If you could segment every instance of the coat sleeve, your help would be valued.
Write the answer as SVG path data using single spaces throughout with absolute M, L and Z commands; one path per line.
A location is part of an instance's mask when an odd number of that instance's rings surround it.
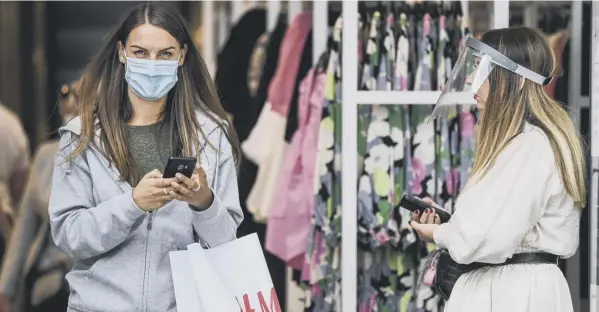
M 146 214 L 133 202 L 132 191 L 128 191 L 113 197 L 109 200 L 99 203 L 94 203 L 92 191 L 94 187 L 90 172 L 90 168 L 83 156 L 79 155 L 69 162 L 66 158 L 75 145 L 71 132 L 65 131 L 61 137 L 58 151 L 54 161 L 54 168 L 49 208 L 49 214 L 52 236 L 57 246 L 75 260 L 81 260 L 100 255 L 109 251 L 119 245 L 128 237 L 134 223 Z
M 16 293 L 16 289 L 22 275 L 26 260 L 27 255 L 34 240 L 41 223 L 42 219 L 37 213 L 36 205 L 38 201 L 36 199 L 39 194 L 45 194 L 37 189 L 41 186 L 48 187 L 47 183 L 51 177 L 49 175 L 39 176 L 40 173 L 46 172 L 47 166 L 51 166 L 53 157 L 56 151 L 56 144 L 45 144 L 40 147 L 36 153 L 34 159 L 33 167 L 30 173 L 26 188 L 18 210 L 15 227 L 7 247 L 0 277 L 0 292 L 12 299 Z
M 211 205 L 208 209 L 201 211 L 194 211 L 193 222 L 194 231 L 199 238 L 211 247 L 215 247 L 228 242 L 236 238 L 236 232 L 244 217 L 240 204 L 236 168 L 232 152 L 232 147 L 219 128 L 219 150 L 215 153 L 220 153 L 219 161 L 217 165 L 216 176 L 212 177 L 217 181 L 212 190 L 214 199 Z
M 525 236 L 539 220 L 552 194 L 559 191 L 559 179 L 552 151 L 546 137 L 537 130 L 532 131 L 515 138 L 500 154 L 495 164 L 481 180 L 466 189 L 456 205 L 456 211 L 448 223 L 440 225 L 434 233 L 434 240 L 437 245 L 448 250 L 454 261 L 464 264 L 475 262 L 500 263 L 512 256 Z

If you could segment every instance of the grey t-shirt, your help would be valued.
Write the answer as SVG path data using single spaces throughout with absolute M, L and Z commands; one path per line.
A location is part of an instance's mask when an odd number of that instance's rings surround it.
M 137 174 L 139 179 L 152 170 L 157 169 L 162 172 L 171 154 L 171 141 L 168 123 L 163 122 L 159 122 L 155 124 L 140 126 L 133 126 L 127 125 L 125 129 L 128 143 L 128 147 L 135 163 Z

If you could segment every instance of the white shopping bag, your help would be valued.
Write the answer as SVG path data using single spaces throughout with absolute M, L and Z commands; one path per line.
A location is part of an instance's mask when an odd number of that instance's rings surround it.
M 189 254 L 187 250 L 183 250 L 181 251 L 176 251 L 170 252 L 170 259 L 173 282 L 178 312 L 196 312 L 201 311 L 201 304 L 199 296 L 197 295 L 198 291 L 194 279 L 190 277 L 192 269 L 191 263 L 189 259 Z
M 277 298 L 260 243 L 256 234 L 252 234 L 211 249 L 203 249 L 200 244 L 189 245 L 186 254 L 192 271 L 184 283 L 188 283 L 190 278 L 194 279 L 199 303 L 201 308 L 194 311 L 212 312 L 282 312 Z M 184 299 L 179 300 L 181 296 L 177 296 L 177 306 L 179 312 L 188 311 L 183 309 L 182 305 L 193 305 L 192 301 Z M 175 285 L 175 293 L 179 286 Z M 174 284 L 178 282 L 173 279 Z

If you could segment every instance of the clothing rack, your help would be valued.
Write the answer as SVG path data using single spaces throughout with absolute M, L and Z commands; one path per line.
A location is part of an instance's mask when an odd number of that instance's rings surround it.
M 243 0 L 230 1 L 231 5 L 230 15 L 226 13 L 225 3 L 218 3 L 220 6 L 213 0 L 204 0 L 202 3 L 202 30 L 203 34 L 202 53 L 210 73 L 214 78 L 216 67 L 216 55 L 224 43 L 230 27 L 236 23 L 246 10 L 255 7 L 259 5 L 259 1 Z M 313 7 L 313 11 L 315 15 L 314 29 L 324 29 L 324 32 L 314 33 L 315 38 L 313 42 L 323 42 L 320 44 L 314 44 L 314 50 L 317 55 L 325 50 L 327 34 L 326 28 L 327 1 L 314 1 Z M 267 16 L 267 29 L 271 30 L 275 27 L 277 18 L 282 8 L 282 1 L 276 0 L 266 2 Z M 303 10 L 303 6 L 302 1 L 285 1 L 287 10 L 289 23 Z M 216 15 L 219 20 L 214 20 Z
M 433 105 L 440 95 L 440 91 L 358 91 L 356 86 L 358 81 L 357 62 L 357 24 L 343 22 L 343 82 L 342 91 L 344 108 L 342 112 L 342 133 L 353 134 L 357 133 L 357 113 L 358 105 L 385 104 Z M 342 204 L 344 208 L 342 226 L 342 273 L 343 311 L 352 311 L 356 309 L 357 277 L 357 209 L 356 185 L 351 182 L 342 184 Z M 582 41 L 590 38 L 582 38 L 582 1 L 571 1 L 570 47 L 569 97 L 568 102 L 575 125 L 579 130 L 581 108 L 590 106 L 590 97 L 580 95 L 580 83 L 581 62 L 577 61 L 582 57 Z M 592 216 L 591 224 L 591 290 L 590 299 L 592 312 L 597 311 L 599 293 L 597 267 L 597 241 L 596 237 L 598 221 L 596 210 L 598 204 L 599 176 L 599 126 L 591 130 L 593 142 L 592 156 L 594 170 L 590 204 Z M 357 181 L 357 145 L 356 136 L 345 134 L 342 138 L 342 169 L 345 181 Z M 570 284 L 575 311 L 581 311 L 580 292 L 580 261 L 578 252 L 568 261 L 566 276 Z M 510 1 L 493 1 L 492 19 L 494 28 L 502 28 L 509 27 Z M 343 5 L 343 20 L 357 20 L 358 2 L 346 1 Z M 595 111 L 591 116 L 596 115 L 589 125 L 599 125 L 599 112 Z M 595 26 L 595 45 L 599 45 L 599 26 Z M 468 8 L 467 1 L 462 0 L 464 8 Z M 597 108 L 599 111 L 599 101 L 595 100 Z M 595 50 L 592 56 L 599 55 Z M 595 65 L 599 60 L 593 59 Z M 462 96 L 456 93 L 458 99 Z M 594 6 L 594 13 L 598 11 Z M 595 24 L 599 25 L 595 18 Z
M 342 114 L 342 133 L 347 134 L 342 136 L 342 164 L 343 180 L 348 182 L 342 184 L 342 203 L 343 207 L 342 230 L 342 263 L 341 267 L 342 283 L 342 311 L 355 311 L 357 306 L 357 256 L 357 208 L 356 184 L 358 177 L 357 167 L 358 159 L 357 153 L 358 149 L 356 136 L 358 117 L 358 105 L 385 104 L 432 105 L 436 103 L 440 95 L 441 91 L 358 91 L 358 57 L 357 53 L 358 39 L 358 24 L 346 21 L 358 21 L 358 2 L 352 1 L 344 1 L 342 10 L 343 24 L 342 73 L 343 71 L 342 88 L 343 107 Z M 493 19 L 495 28 L 509 27 L 509 1 L 494 1 Z M 473 95 L 465 93 L 456 93 L 456 104 L 467 104 Z
M 203 0 L 201 5 L 202 11 L 202 55 L 212 79 L 216 72 L 216 67 L 217 55 L 220 49 L 226 40 L 231 26 L 235 24 L 244 13 L 248 9 L 255 7 L 259 5 L 259 1 L 249 0 L 242 0 L 230 1 L 230 14 L 227 13 L 226 3 L 223 1 L 207 0 Z M 276 22 L 276 14 L 273 22 L 273 26 Z
M 356 183 L 358 176 L 356 165 L 358 161 L 356 136 L 359 105 L 393 104 L 414 105 L 434 105 L 440 95 L 441 91 L 358 91 L 358 49 L 358 23 L 344 22 L 342 54 L 343 64 L 342 96 L 343 100 L 342 121 L 342 139 L 342 169 L 344 182 L 341 189 L 343 209 L 341 259 L 342 311 L 355 311 L 357 306 L 357 208 Z M 582 56 L 582 40 L 591 38 L 582 38 L 582 3 L 578 1 L 559 1 L 571 5 L 570 45 L 569 100 L 571 113 L 576 125 L 580 125 L 580 107 L 590 107 L 590 97 L 579 94 L 581 63 L 576 61 Z M 211 74 L 214 75 L 218 45 L 215 41 L 215 9 L 214 0 L 204 0 L 202 4 L 203 8 L 203 37 L 202 52 Z M 313 63 L 317 63 L 319 55 L 327 49 L 329 1 L 317 1 L 312 1 L 311 9 L 313 14 Z M 290 21 L 303 10 L 301 1 L 266 0 L 268 30 L 274 29 L 279 14 L 285 3 Z M 518 4 L 518 1 L 493 1 L 490 19 L 494 28 L 509 27 L 510 4 Z M 569 262 L 566 273 L 573 297 L 575 311 L 580 311 L 579 284 L 579 254 L 577 253 Z M 597 282 L 597 238 L 593 235 L 591 247 L 591 307 L 596 310 Z M 340 5 L 344 21 L 358 21 L 358 1 L 334 2 Z M 599 171 L 593 171 L 591 198 L 589 207 L 596 207 L 599 187 Z M 599 123 L 599 100 L 595 99 L 596 107 L 593 115 L 597 115 L 591 125 L 591 132 L 595 142 L 599 140 L 599 126 L 592 126 Z M 593 169 L 599 170 L 599 143 L 592 144 Z M 228 15 L 239 17 L 243 12 L 243 6 L 248 7 L 243 1 L 231 1 L 235 14 Z M 594 17 L 594 56 L 599 45 L 599 21 Z M 597 233 L 598 218 L 595 209 L 591 209 L 591 233 Z M 471 94 L 456 93 L 456 104 L 471 102 Z M 461 0 L 464 15 L 468 17 L 468 0 Z M 528 9 L 529 19 L 534 16 L 532 9 Z M 599 12 L 598 5 L 593 5 L 594 11 Z M 597 98 L 599 91 L 592 90 Z M 247 1 L 254 5 L 258 1 Z M 227 24 L 234 23 L 232 18 Z M 594 57 L 594 64 L 599 61 Z M 549 5 L 544 3 L 540 6 Z

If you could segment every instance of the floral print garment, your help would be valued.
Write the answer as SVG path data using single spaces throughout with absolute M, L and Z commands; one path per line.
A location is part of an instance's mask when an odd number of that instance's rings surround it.
M 340 161 L 341 145 L 341 100 L 339 91 L 341 82 L 339 56 L 337 51 L 331 49 L 326 73 L 327 77 L 325 85 L 325 100 L 319 134 L 318 153 L 318 176 L 315 189 L 315 208 L 309 238 L 304 266 L 302 270 L 302 285 L 305 291 L 305 310 L 319 312 L 336 312 L 341 310 L 341 274 L 340 270 L 341 214 L 341 166 Z M 341 18 L 335 24 L 333 39 L 339 46 L 341 38 Z
M 429 286 L 415 286 L 421 258 L 436 247 L 423 245 L 407 224 L 411 213 L 398 207 L 399 200 L 404 193 L 433 197 L 441 203 L 450 205 L 467 177 L 473 146 L 472 135 L 475 117 L 468 108 L 459 108 L 454 118 L 428 123 L 427 120 L 432 111 L 432 106 L 414 105 L 360 105 L 358 113 L 358 150 L 360 162 L 358 166 L 358 307 L 358 312 L 442 312 L 443 302 Z M 332 50 L 329 56 L 325 99 L 319 137 L 319 177 L 315 187 L 316 204 L 302 277 L 303 286 L 306 294 L 305 311 L 334 312 L 341 310 L 340 242 L 341 238 L 341 175 L 340 168 L 341 102 L 340 93 L 341 81 L 339 52 Z M 381 14 L 375 13 L 360 24 L 367 29 L 364 45 L 364 62 L 361 69 L 360 87 L 366 90 L 407 90 L 411 86 L 415 90 L 434 90 L 442 83 L 436 80 L 440 72 L 435 64 L 444 63 L 446 73 L 450 73 L 454 59 L 438 52 L 439 45 L 437 38 L 443 39 L 442 28 L 428 16 L 425 21 L 413 22 L 417 19 L 400 15 L 395 29 L 389 27 L 394 21 L 381 22 Z M 333 32 L 334 43 L 340 45 L 340 18 Z
M 476 107 L 462 106 L 457 109 L 459 109 L 459 125 L 458 123 L 459 131 L 459 149 L 460 159 L 456 166 L 459 171 L 459 177 L 461 184 L 461 188 L 465 184 L 469 175 L 473 163 L 474 153 L 476 142 L 474 135 L 474 129 L 476 122 Z M 463 40 L 460 41 L 463 46 L 464 42 L 472 35 L 467 27 L 467 23 L 462 23 L 461 18 L 460 21 L 459 30 L 462 35 Z
M 432 112 L 432 105 L 362 105 L 358 113 L 358 146 L 360 158 L 364 160 L 359 173 L 358 190 L 359 253 L 358 262 L 358 312 L 390 311 L 423 312 L 440 312 L 443 308 L 443 300 L 429 287 L 416 284 L 421 258 L 436 247 L 432 244 L 424 245 L 419 242 L 407 222 L 411 216 L 409 212 L 398 207 L 399 198 L 406 192 L 421 197 L 429 196 L 450 207 L 461 186 L 459 178 L 462 158 L 470 153 L 461 151 L 469 142 L 462 142 L 463 135 L 459 132 L 469 120 L 463 120 L 456 115 L 429 123 L 428 118 Z M 420 23 L 410 24 L 400 16 L 396 46 L 388 43 L 380 49 L 369 49 L 369 63 L 364 64 L 362 80 L 372 82 L 361 84 L 371 90 L 406 90 L 406 81 L 413 81 L 415 90 L 433 90 L 443 86 L 446 78 L 451 74 L 452 58 L 442 51 L 450 44 L 442 23 L 434 24 L 429 15 Z M 406 73 L 410 57 L 417 58 L 415 72 Z M 417 43 L 406 41 L 411 37 L 404 34 L 409 31 L 416 32 Z M 410 56 L 407 52 L 412 43 L 418 53 Z M 395 53 L 394 60 L 398 63 L 389 65 L 389 53 Z M 383 34 L 387 42 L 389 30 L 388 26 Z M 371 64 L 373 59 L 379 59 L 381 64 Z M 371 41 L 374 34 L 371 27 L 369 34 Z
M 456 198 L 460 190 L 465 184 L 469 175 L 474 155 L 475 141 L 473 134 L 476 121 L 475 114 L 475 107 L 465 105 L 453 107 L 453 112 L 445 119 L 439 120 L 436 133 L 439 146 L 437 154 L 438 162 L 437 170 L 443 170 L 443 178 L 439 181 L 440 187 L 437 198 L 439 204 L 443 205 L 445 209 L 453 212 Z M 439 39 L 443 39 L 443 54 L 439 53 L 439 62 L 444 61 L 444 71 L 438 71 L 438 90 L 442 89 L 444 80 L 449 79 L 454 61 L 468 36 L 470 36 L 468 29 L 459 16 L 441 16 L 440 21 L 441 26 Z
M 411 181 L 411 194 L 420 197 L 429 197 L 436 199 L 439 175 L 436 169 L 437 159 L 437 142 L 435 134 L 435 123 L 428 120 L 433 110 L 433 106 L 423 105 L 415 105 L 409 107 L 410 114 L 409 119 L 409 126 L 411 133 L 411 159 L 407 165 L 412 169 Z M 417 24 L 417 42 L 421 44 L 417 46 L 418 67 L 414 86 L 414 90 L 429 91 L 433 89 L 433 71 L 436 71 L 435 62 L 434 29 L 430 15 L 425 14 L 423 21 Z M 440 303 L 441 299 L 430 287 L 421 284 L 417 285 L 417 277 L 420 270 L 420 259 L 426 256 L 434 247 L 430 244 L 424 244 L 419 241 L 413 249 L 414 253 L 411 257 L 416 268 L 412 270 L 412 281 L 414 285 L 412 289 L 413 297 L 408 311 L 419 312 L 429 311 L 434 312 L 441 311 Z
M 361 146 L 366 146 L 365 150 L 359 150 L 360 154 L 364 153 L 364 166 L 359 178 L 358 203 L 359 233 L 359 292 L 360 312 L 373 311 L 397 311 L 410 300 L 414 268 L 404 257 L 404 252 L 415 246 L 416 238 L 407 225 L 410 216 L 408 212 L 397 209 L 399 198 L 403 195 L 405 183 L 404 157 L 405 151 L 403 107 L 386 105 L 361 106 L 360 115 L 360 134 L 358 138 Z
M 360 312 L 375 311 L 405 311 L 410 304 L 415 276 L 415 261 L 409 259 L 409 249 L 417 248 L 416 237 L 407 225 L 410 215 L 408 211 L 398 209 L 397 205 L 404 192 L 406 176 L 404 156 L 409 149 L 409 137 L 406 133 L 406 115 L 408 110 L 402 106 L 384 105 L 365 105 L 360 107 L 358 125 L 359 129 L 358 140 L 359 154 L 364 161 L 358 182 L 359 258 L 358 295 Z M 370 50 L 371 59 L 381 59 L 375 83 L 366 86 L 377 86 L 377 90 L 391 90 L 396 73 L 387 62 L 390 54 L 395 54 L 395 45 L 386 44 L 382 50 Z M 387 41 L 389 36 L 388 31 L 384 34 Z M 365 76 L 367 80 L 375 78 Z M 374 35 L 371 28 L 370 37 Z M 402 77 L 405 82 L 407 77 Z

